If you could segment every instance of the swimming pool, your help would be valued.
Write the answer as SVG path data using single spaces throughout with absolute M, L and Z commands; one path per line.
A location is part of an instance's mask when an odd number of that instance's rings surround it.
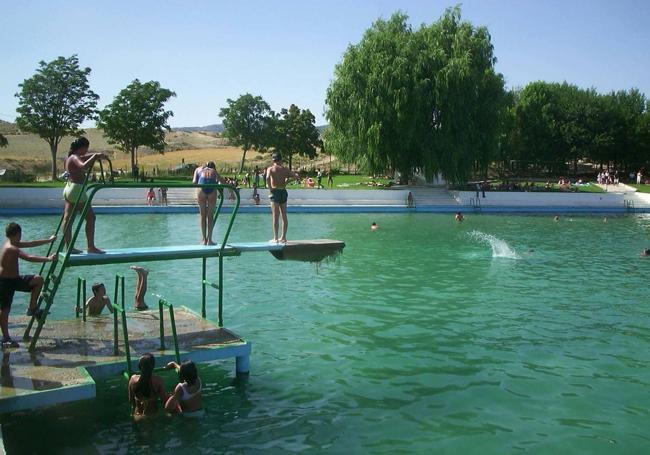
M 161 417 L 136 424 L 129 419 L 124 380 L 117 378 L 98 383 L 98 399 L 35 412 L 12 414 L 1 419 L 7 450 L 46 452 L 69 450 L 126 453 L 155 452 L 262 452 L 323 451 L 333 453 L 430 453 L 432 449 L 453 453 L 505 453 L 523 449 L 535 452 L 642 453 L 648 446 L 650 331 L 650 310 L 645 282 L 650 262 L 638 253 L 649 244 L 650 217 L 611 217 L 606 224 L 601 217 L 563 217 L 557 224 L 548 216 L 469 216 L 461 226 L 448 215 L 418 214 L 292 215 L 290 238 L 334 238 L 346 241 L 347 247 L 339 261 L 319 265 L 277 261 L 269 254 L 259 253 L 226 259 L 225 324 L 253 342 L 250 377 L 247 382 L 234 381 L 231 362 L 200 366 L 208 415 L 200 420 Z M 98 246 L 134 246 L 198 242 L 197 220 L 189 214 L 100 215 L 98 222 Z M 150 290 L 160 292 L 176 303 L 198 309 L 200 260 L 150 264 Z M 111 281 L 117 271 L 127 275 L 127 288 L 136 281 L 124 264 L 97 269 L 85 268 L 70 271 L 54 306 L 54 318 L 73 317 L 75 279 L 81 273 L 90 281 Z M 270 238 L 268 215 L 246 214 L 237 218 L 232 241 L 260 241 Z M 45 237 L 56 227 L 57 217 L 19 217 L 26 238 Z M 18 295 L 14 310 L 23 311 L 26 300 Z M 381 226 L 375 233 L 368 228 L 373 220 Z

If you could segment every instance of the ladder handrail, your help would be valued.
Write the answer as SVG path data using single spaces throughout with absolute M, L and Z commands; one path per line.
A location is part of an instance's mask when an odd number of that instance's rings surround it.
M 159 306 L 160 350 L 165 351 L 164 332 L 164 312 L 163 307 L 167 307 L 169 310 L 170 321 L 174 346 L 176 362 L 180 364 L 180 354 L 178 344 L 177 334 L 173 304 L 168 301 L 161 295 L 155 293 L 151 293 L 159 299 Z
M 125 298 L 124 277 L 120 275 L 116 275 L 115 284 L 115 289 L 114 293 L 115 299 L 111 304 L 112 308 L 114 309 L 113 313 L 114 333 L 114 355 L 119 355 L 119 349 L 118 345 L 119 340 L 118 321 L 118 312 L 121 313 L 121 317 L 125 350 L 126 361 L 127 367 L 126 371 L 130 379 L 131 373 L 132 375 L 130 349 L 128 337 L 128 330 L 126 312 L 124 306 Z M 117 304 L 118 296 L 118 291 L 121 287 L 121 301 L 122 305 Z
M 112 183 L 88 183 L 90 168 L 86 175 L 82 189 L 76 201 L 77 206 L 82 195 L 87 197 L 81 211 L 74 210 L 66 225 L 66 229 L 71 228 L 75 221 L 75 216 L 79 216 L 74 227 L 69 245 L 65 249 L 64 257 L 60 257 L 65 244 L 64 237 L 59 240 L 56 252 L 57 260 L 51 263 L 39 301 L 39 306 L 44 299 L 49 298 L 30 343 L 29 349 L 33 353 L 41 331 L 66 267 L 67 267 L 71 252 L 79 235 L 83 221 L 91 207 L 94 196 L 99 191 L 106 188 L 148 188 L 152 185 L 148 183 L 115 183 L 112 177 L 112 162 L 108 160 Z M 239 191 L 234 186 L 220 183 L 202 184 L 168 183 L 167 188 L 214 188 L 220 193 L 220 203 L 212 216 L 215 224 L 224 202 L 224 189 L 232 191 L 235 196 L 235 203 L 220 246 L 219 263 L 219 298 L 218 307 L 219 325 L 223 326 L 223 254 L 241 202 Z M 24 333 L 24 338 L 28 339 L 35 317 L 32 317 Z M 60 265 L 61 269 L 59 275 L 54 275 L 57 265 Z M 53 288 L 49 289 L 49 282 L 53 276 Z M 103 176 L 103 164 L 101 168 Z

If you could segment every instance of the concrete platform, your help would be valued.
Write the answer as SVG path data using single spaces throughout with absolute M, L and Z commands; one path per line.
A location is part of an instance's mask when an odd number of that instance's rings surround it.
M 91 317 L 84 323 L 81 318 L 61 321 L 48 320 L 41 334 L 37 351 L 32 354 L 27 351 L 28 343 L 22 343 L 19 348 L 4 350 L 0 378 L 0 413 L 5 413 L 96 397 L 95 380 L 113 375 L 119 375 L 126 370 L 126 365 L 121 324 L 119 328 L 119 357 L 113 354 L 113 337 L 114 329 L 112 315 L 108 314 L 98 317 Z M 185 307 L 175 308 L 175 316 L 181 360 L 192 360 L 202 362 L 235 357 L 237 361 L 237 373 L 248 373 L 248 360 L 251 349 L 250 343 L 228 329 L 218 327 L 213 323 L 204 319 Z M 128 313 L 128 328 L 133 372 L 137 370 L 137 361 L 142 353 L 151 352 L 156 356 L 157 366 L 161 367 L 174 358 L 172 334 L 167 311 L 164 318 L 166 351 L 160 351 L 159 313 L 156 309 L 147 311 Z M 17 317 L 12 319 L 11 332 L 16 335 L 23 331 L 28 322 L 28 317 Z

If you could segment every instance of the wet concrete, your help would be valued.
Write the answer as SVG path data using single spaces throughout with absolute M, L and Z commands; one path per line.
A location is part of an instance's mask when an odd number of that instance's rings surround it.
M 126 369 L 124 343 L 121 323 L 118 319 L 119 355 L 114 355 L 114 328 L 112 315 L 108 314 L 97 317 L 89 317 L 84 324 L 81 318 L 69 320 L 48 320 L 41 333 L 36 352 L 31 353 L 27 350 L 28 342 L 23 342 L 19 348 L 3 350 L 2 366 L 0 370 L 0 412 L 29 408 L 42 403 L 49 404 L 87 398 L 94 396 L 94 378 Z M 225 328 L 221 328 L 184 308 L 176 308 L 174 312 L 178 337 L 179 349 L 185 358 L 198 351 L 222 350 L 230 346 L 251 348 L 242 338 Z M 138 357 L 145 352 L 151 352 L 158 357 L 172 356 L 174 352 L 171 326 L 167 309 L 163 317 L 165 332 L 165 351 L 160 351 L 160 322 L 158 309 L 141 312 L 128 313 L 127 323 L 132 362 L 137 362 Z M 10 329 L 13 334 L 21 334 L 28 323 L 28 317 L 14 317 Z M 232 357 L 239 354 L 222 351 L 216 357 L 204 352 L 202 356 L 206 359 Z M 35 394 L 59 391 L 57 394 L 49 394 L 40 401 Z M 19 401 L 23 397 L 29 396 L 29 400 Z

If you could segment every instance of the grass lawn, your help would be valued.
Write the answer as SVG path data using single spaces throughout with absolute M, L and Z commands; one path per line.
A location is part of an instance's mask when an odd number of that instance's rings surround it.
M 333 189 L 360 190 L 358 189 L 382 189 L 382 187 L 368 185 L 371 183 L 380 183 L 385 185 L 391 180 L 387 179 L 373 179 L 369 176 L 357 175 L 333 175 L 334 186 Z M 61 181 L 53 182 L 36 182 L 26 183 L 0 182 L 0 187 L 17 187 L 40 188 L 62 188 L 66 183 Z M 158 178 L 154 177 L 154 181 L 151 185 L 155 187 L 159 187 L 168 184 L 185 182 L 190 183 L 192 177 L 186 176 L 166 176 Z M 115 179 L 116 183 L 125 184 L 135 184 L 130 177 L 119 177 Z M 296 189 L 299 188 L 304 188 L 304 184 L 300 186 L 293 181 L 288 187 Z M 327 177 L 324 176 L 322 182 L 323 186 L 327 187 Z M 224 177 L 234 177 L 234 175 L 224 175 Z M 315 182 L 315 175 L 310 175 Z
M 627 185 L 637 189 L 638 192 L 643 193 L 650 193 L 650 185 L 648 184 L 643 184 L 637 185 L 639 184 L 634 184 L 628 183 Z

